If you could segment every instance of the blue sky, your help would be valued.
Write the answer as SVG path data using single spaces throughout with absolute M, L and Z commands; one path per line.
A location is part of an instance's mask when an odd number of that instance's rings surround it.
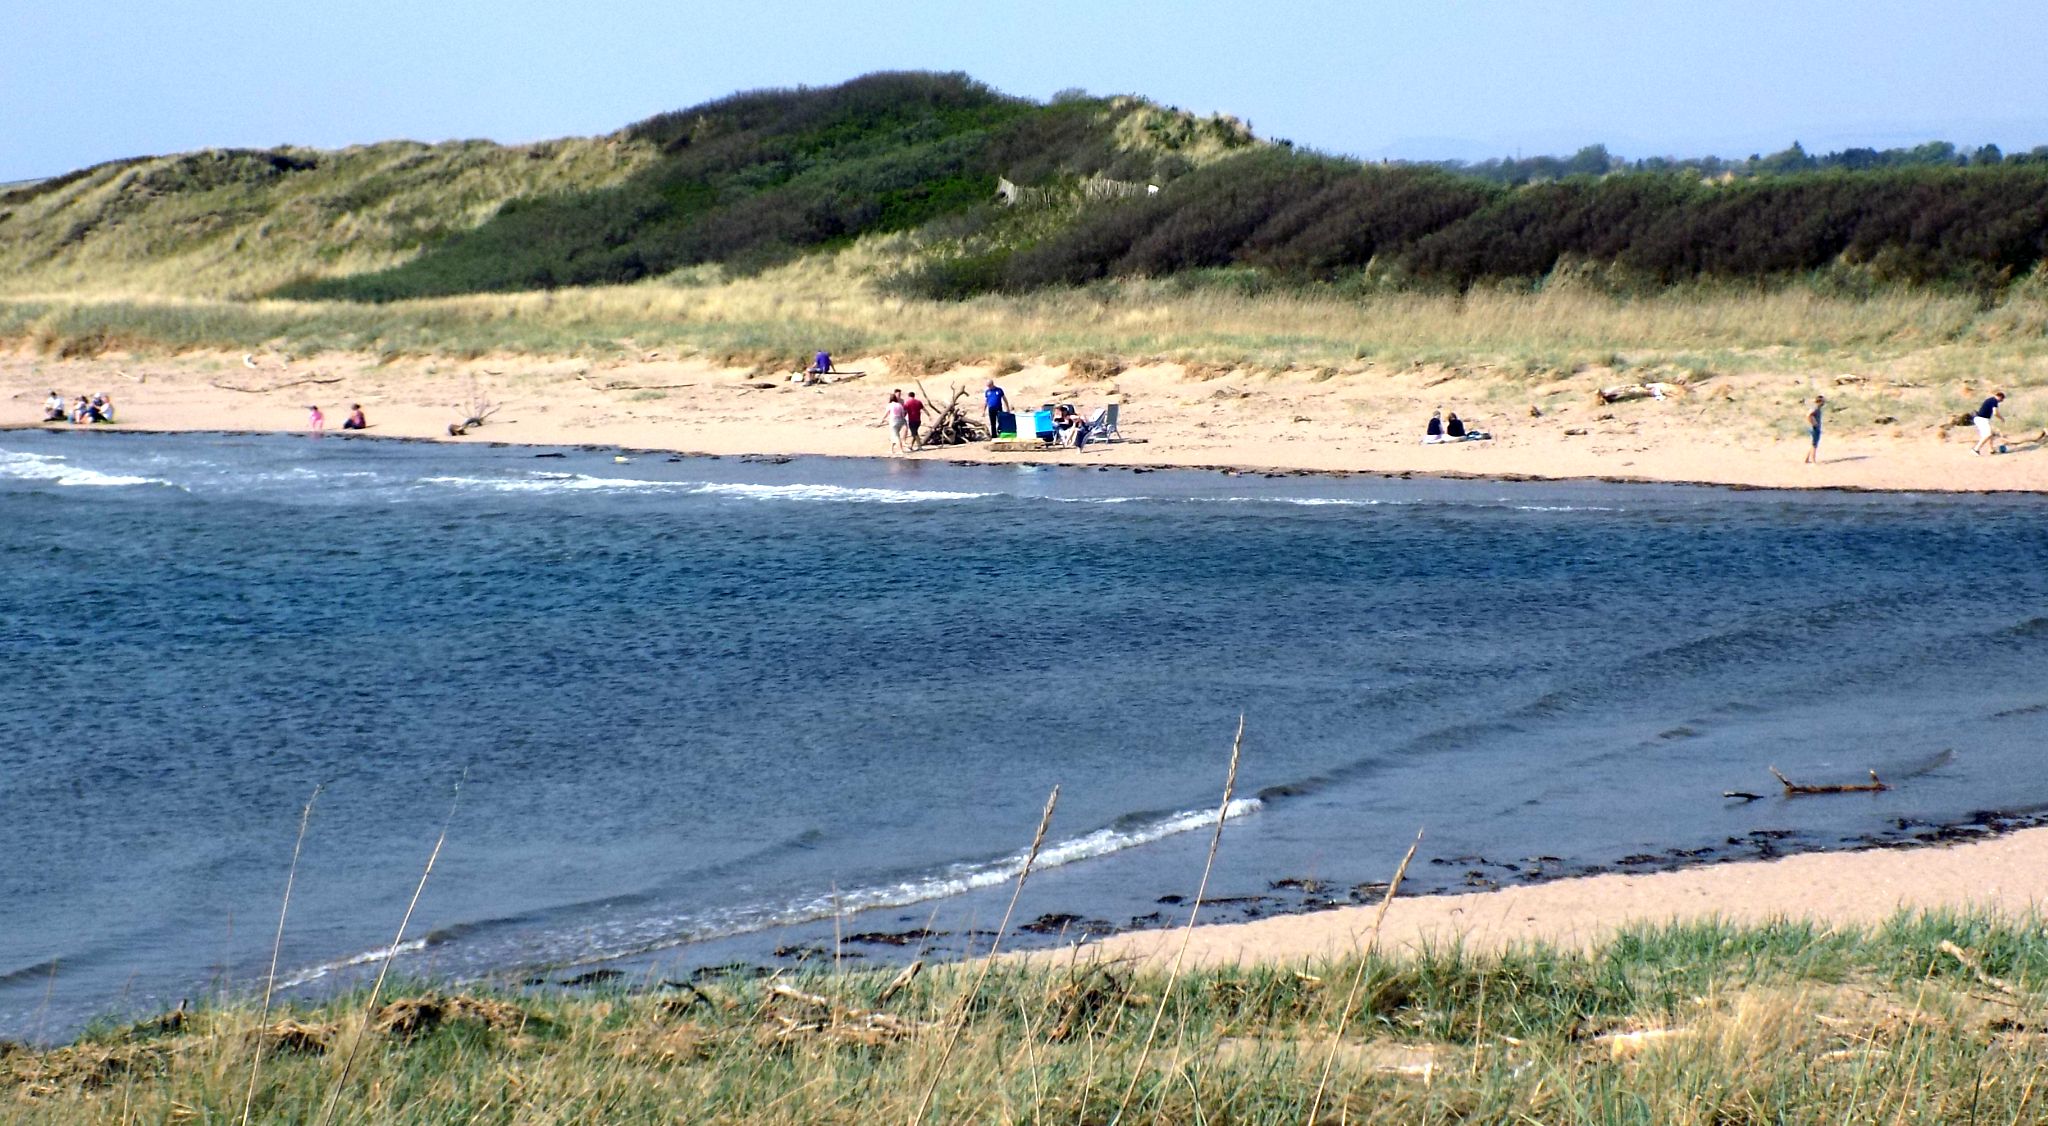
M 1560 153 L 1597 141 L 1626 156 L 1768 153 L 1799 139 L 1812 151 L 1941 140 L 2022 149 L 2048 143 L 2048 84 L 2039 77 L 2048 31 L 2039 0 L 1757 0 L 1516 3 L 1504 0 L 1121 4 L 1106 0 L 863 3 L 502 0 L 15 0 L 0 6 L 0 182 L 53 174 L 109 158 L 222 146 L 340 145 L 396 138 L 527 140 L 608 132 L 635 120 L 746 88 L 829 84 L 878 69 L 962 70 L 1009 93 L 1043 98 L 1063 89 L 1140 94 L 1200 112 L 1234 112 L 1263 135 L 1351 155 L 1420 158 Z

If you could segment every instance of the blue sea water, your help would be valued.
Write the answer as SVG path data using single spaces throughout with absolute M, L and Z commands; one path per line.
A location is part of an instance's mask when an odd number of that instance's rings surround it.
M 1051 787 L 1062 787 L 1046 853 L 1019 906 L 1022 943 L 1183 919 L 1207 850 L 1236 722 L 1245 716 L 1243 766 L 1204 918 L 1318 906 L 1387 876 L 1419 829 L 1426 833 L 1407 887 L 1422 890 L 1902 839 L 2048 808 L 2048 537 L 2040 498 L 1079 470 L 827 459 L 769 461 L 341 438 L 0 433 L 0 1037 L 57 1038 L 91 1019 L 261 988 L 302 808 L 319 786 L 292 895 L 279 976 L 294 992 L 331 988 L 383 959 L 440 833 L 447 837 L 397 957 L 404 973 L 559 980 L 596 966 L 654 978 L 733 959 L 772 964 L 826 949 L 877 959 L 897 952 L 871 935 L 924 929 L 941 955 L 985 946 Z M 1875 768 L 1895 789 L 1817 801 L 1776 797 L 1769 765 L 1801 779 L 1854 782 Z

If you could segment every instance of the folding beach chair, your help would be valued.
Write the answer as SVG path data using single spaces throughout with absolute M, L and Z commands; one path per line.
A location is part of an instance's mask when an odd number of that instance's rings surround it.
M 1119 403 L 1109 403 L 1088 423 L 1088 440 L 1093 441 L 1121 440 L 1122 436 L 1118 427 Z

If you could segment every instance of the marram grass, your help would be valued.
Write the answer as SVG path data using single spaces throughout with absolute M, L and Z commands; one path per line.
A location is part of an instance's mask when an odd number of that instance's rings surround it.
M 304 356 L 338 352 L 404 357 L 687 355 L 776 371 L 822 347 L 842 356 L 890 355 L 938 369 L 963 364 L 1176 362 L 1207 371 L 1311 369 L 1335 377 L 1373 368 L 1468 368 L 1517 382 L 1543 382 L 1588 367 L 1690 380 L 1731 372 L 1864 373 L 1892 378 L 2037 384 L 2048 374 L 2048 289 L 2018 285 L 1996 304 L 1925 290 L 1836 297 L 1808 288 L 1701 288 L 1632 299 L 1568 286 L 1450 294 L 1396 293 L 1359 297 L 1313 287 L 1250 294 L 1174 281 L 1134 281 L 946 304 L 891 295 L 875 282 L 902 253 L 877 239 L 845 252 L 738 279 L 710 267 L 636 285 L 388 303 L 240 301 L 87 290 L 0 297 L 0 339 L 56 357 L 272 349 Z
M 1325 1122 L 2035 1122 L 2047 1117 L 2048 1031 L 2043 1029 L 2048 942 L 2037 921 L 1919 913 L 1866 929 L 1700 924 L 1634 929 L 1587 953 L 1533 947 L 1482 955 L 1451 948 L 1308 964 L 1185 972 L 1169 989 L 1164 975 L 1056 958 L 1002 965 L 975 989 L 978 966 L 945 967 L 892 990 L 892 971 L 662 983 L 607 994 L 451 992 L 412 982 L 366 1015 L 361 995 L 278 1013 L 260 1027 L 254 1007 L 233 1005 L 97 1031 L 58 1049 L 0 1048 L 0 1119 L 25 1123 L 315 1121 L 334 1094 L 338 1123 L 910 1122 L 930 1086 L 929 1122 L 1302 1122 L 1313 1104 Z M 267 1052 L 252 1105 L 246 1101 L 251 1055 L 260 1042 Z M 353 1072 L 335 1089 L 352 1037 L 368 1025 Z M 1149 1054 L 1140 1047 L 1155 1021 L 1161 1027 Z

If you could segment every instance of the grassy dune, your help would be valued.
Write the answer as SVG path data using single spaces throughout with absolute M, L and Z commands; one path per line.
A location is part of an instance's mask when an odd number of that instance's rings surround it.
M 398 990 L 371 1012 L 360 995 L 264 1018 L 241 1004 L 104 1030 L 52 1051 L 0 1045 L 0 1114 L 13 1122 L 240 1121 L 319 1121 L 330 1099 L 338 1122 L 866 1122 L 927 1121 L 1194 1122 L 1410 1122 L 1434 1120 L 1683 1123 L 1852 1121 L 2039 1122 L 2048 1068 L 2039 1022 L 2048 948 L 2037 922 L 1908 915 L 1869 930 L 1695 925 L 1636 930 L 1587 953 L 1534 948 L 1478 957 L 1454 949 L 1308 965 L 1191 972 L 1174 979 L 1115 966 L 1003 965 L 981 982 L 974 966 L 932 970 L 899 991 L 885 972 L 701 980 L 605 994 L 477 995 Z
M 1127 363 L 1161 360 L 1225 369 L 1321 368 L 1333 375 L 1358 372 L 1368 364 L 1478 368 L 1512 380 L 1552 378 L 1588 366 L 1697 375 L 1735 371 L 1882 371 L 1902 377 L 2039 383 L 2048 354 L 2048 292 L 2020 286 L 1989 306 L 1973 297 L 1903 289 L 1868 297 L 1835 297 L 1804 289 L 1692 288 L 1632 299 L 1558 283 L 1535 289 L 1350 297 L 1314 287 L 1245 292 L 1214 281 L 1152 280 L 943 304 L 891 295 L 873 283 L 896 257 L 885 239 L 748 277 L 731 279 L 713 266 L 635 285 L 385 303 L 255 301 L 78 294 L 0 298 L 0 334 L 53 356 L 269 347 L 302 355 L 340 351 L 402 356 L 693 354 L 775 370 L 821 346 L 843 355 L 898 355 L 932 367 L 1013 359 Z
M 483 222 L 509 199 L 595 189 L 620 182 L 654 158 L 653 145 L 593 137 L 510 147 L 480 141 L 436 144 L 392 142 L 338 150 L 222 150 L 115 162 L 0 194 L 0 296 L 30 292 L 173 295 L 207 299 L 247 298 L 293 281 L 358 274 L 412 259 L 427 243 Z

